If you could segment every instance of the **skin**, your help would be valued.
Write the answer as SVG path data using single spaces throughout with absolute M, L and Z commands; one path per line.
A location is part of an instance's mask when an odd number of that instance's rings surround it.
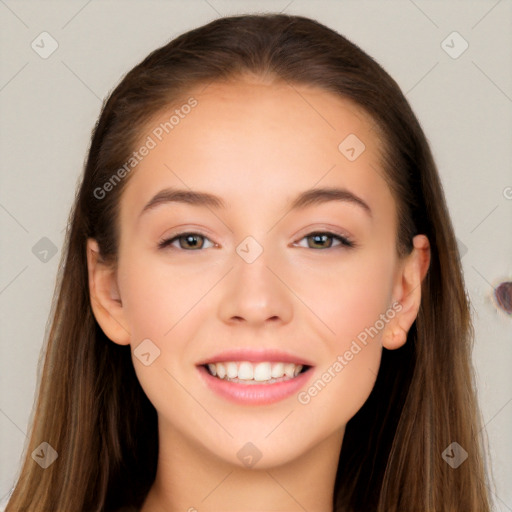
M 391 350 L 402 346 L 419 310 L 422 282 L 431 261 L 427 237 L 416 235 L 412 254 L 401 260 L 396 253 L 396 204 L 379 170 L 379 140 L 370 118 L 352 102 L 316 88 L 275 83 L 249 78 L 191 91 L 199 104 L 136 166 L 122 195 L 120 214 L 121 235 L 118 268 L 113 270 L 99 260 L 97 243 L 90 238 L 87 247 L 91 304 L 98 323 L 113 342 L 135 348 L 147 337 L 160 349 L 160 356 L 148 367 L 133 355 L 134 368 L 143 389 L 157 410 L 160 450 L 156 480 L 144 504 L 143 512 L 200 510 L 331 511 L 334 482 L 345 426 L 367 399 L 375 382 L 383 347 Z M 372 326 L 398 300 L 402 308 L 306 406 L 295 395 L 270 405 L 235 405 L 205 387 L 195 366 L 200 360 L 231 347 L 277 348 L 312 361 L 315 368 L 305 390 L 328 369 L 366 327 Z M 225 210 L 175 203 L 163 204 L 138 217 L 146 202 L 164 187 L 172 186 L 214 193 L 227 203 Z M 372 216 L 351 202 L 333 201 L 290 212 L 287 204 L 303 190 L 326 186 L 346 187 L 370 205 Z M 367 147 L 352 163 L 337 148 L 347 134 L 355 134 Z M 250 265 L 236 253 L 236 247 L 250 235 L 264 248 L 262 254 Z M 183 232 L 200 232 L 199 249 L 192 249 L 183 239 L 162 250 L 157 242 Z M 307 234 L 337 230 L 349 235 L 358 247 L 345 248 L 335 239 L 315 241 Z M 249 469 L 236 454 L 249 441 L 262 453 L 257 464 Z M 160 121 L 168 119 L 175 106 L 159 114 L 142 135 L 142 141 Z

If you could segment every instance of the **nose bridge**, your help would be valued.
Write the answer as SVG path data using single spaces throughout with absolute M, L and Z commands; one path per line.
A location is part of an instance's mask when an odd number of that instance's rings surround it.
M 279 258 L 277 252 L 274 248 L 265 247 L 254 236 L 248 236 L 235 247 L 233 258 L 234 269 L 229 273 L 229 282 L 221 299 L 220 309 L 219 313 L 223 321 L 242 320 L 255 324 L 263 323 L 270 319 L 285 322 L 289 322 L 292 316 L 293 306 L 291 299 L 291 293 L 279 278 Z

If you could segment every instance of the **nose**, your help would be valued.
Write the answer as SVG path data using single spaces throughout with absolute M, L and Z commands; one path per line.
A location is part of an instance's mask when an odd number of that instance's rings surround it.
M 226 277 L 219 306 L 219 316 L 223 322 L 232 324 L 243 323 L 255 327 L 259 327 L 269 323 L 282 324 L 289 323 L 293 317 L 293 291 L 293 284 L 287 282 L 290 278 L 284 274 L 276 259 L 271 257 L 270 251 L 265 250 L 253 261 L 249 263 L 236 253 L 233 258 L 234 267 Z

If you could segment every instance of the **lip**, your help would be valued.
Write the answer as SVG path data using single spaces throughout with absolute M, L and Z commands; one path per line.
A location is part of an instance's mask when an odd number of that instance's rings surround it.
M 312 362 L 289 353 L 277 350 L 267 349 L 263 350 L 249 349 L 233 349 L 224 351 L 197 363 L 197 367 L 211 363 L 235 361 L 245 361 L 254 363 L 263 362 L 279 362 L 299 364 L 306 366 L 314 366 Z
M 271 384 L 242 384 L 225 380 L 212 376 L 203 365 L 197 367 L 201 377 L 210 390 L 222 397 L 238 404 L 249 405 L 268 405 L 285 399 L 295 394 L 304 386 L 314 373 L 311 368 L 295 377 L 288 380 Z

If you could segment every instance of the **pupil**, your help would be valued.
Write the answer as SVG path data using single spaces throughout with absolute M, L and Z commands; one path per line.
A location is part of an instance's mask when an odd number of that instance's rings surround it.
M 327 235 L 320 234 L 314 235 L 313 236 L 313 237 L 315 241 L 314 243 L 317 244 L 321 244 L 323 243 L 321 239 L 323 239 L 328 236 Z M 325 240 L 324 241 L 325 243 Z
M 186 243 L 191 246 L 196 246 L 197 244 L 197 238 L 199 238 L 195 235 L 188 235 L 184 238 L 186 238 Z

